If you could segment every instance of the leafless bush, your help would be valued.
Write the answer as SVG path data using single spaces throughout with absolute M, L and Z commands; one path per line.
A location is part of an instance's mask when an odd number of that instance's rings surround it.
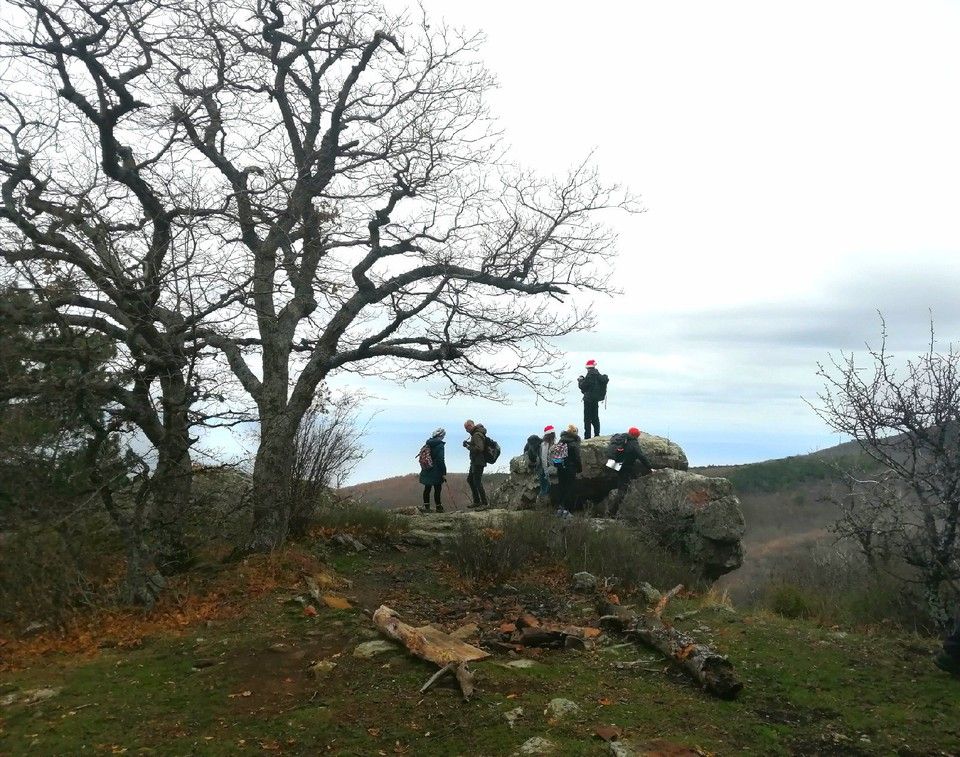
M 364 441 L 367 426 L 360 421 L 360 409 L 364 395 L 348 392 L 336 393 L 324 392 L 314 400 L 301 422 L 295 440 L 293 464 L 290 473 L 287 497 L 290 504 L 290 527 L 292 536 L 303 536 L 323 499 L 323 495 L 333 488 L 339 488 L 354 469 L 367 455 L 368 449 Z
M 598 529 L 589 521 L 581 518 L 561 519 L 544 513 L 530 512 L 505 518 L 493 528 L 484 528 L 468 523 L 462 524 L 450 549 L 448 559 L 461 575 L 476 582 L 499 582 L 521 575 L 524 569 L 536 564 L 563 565 L 571 572 L 588 571 L 602 578 L 616 578 L 619 585 L 629 589 L 645 582 L 661 587 L 690 582 L 692 578 L 689 568 L 679 560 L 631 529 L 615 526 Z
M 878 550 L 889 552 L 896 564 L 911 568 L 897 577 L 921 583 L 931 608 L 942 623 L 948 619 L 943 594 L 960 579 L 960 352 L 951 345 L 938 352 L 932 326 L 930 340 L 924 353 L 900 366 L 887 349 L 886 325 L 882 323 L 880 347 L 868 349 L 868 366 L 862 367 L 851 354 L 832 359 L 831 366 L 820 366 L 819 373 L 826 383 L 816 411 L 831 428 L 856 440 L 865 454 L 882 468 L 879 474 L 867 477 L 850 474 L 848 494 L 838 501 L 844 511 L 836 529 L 856 541 L 870 566 L 878 568 Z
M 827 625 L 864 626 L 891 624 L 906 630 L 932 632 L 938 625 L 916 583 L 905 583 L 890 573 L 874 570 L 866 562 L 856 546 L 848 542 L 829 545 L 817 545 L 796 554 L 791 561 L 778 564 L 770 573 L 768 579 L 757 587 L 754 601 L 785 617 L 809 619 Z

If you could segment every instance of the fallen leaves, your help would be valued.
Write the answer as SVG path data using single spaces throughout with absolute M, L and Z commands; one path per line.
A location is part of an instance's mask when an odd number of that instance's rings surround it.
M 253 555 L 212 575 L 194 572 L 170 578 L 168 587 L 151 611 L 145 612 L 140 608 L 122 608 L 100 609 L 78 615 L 68 620 L 62 629 L 53 629 L 22 639 L 6 636 L 2 627 L 0 633 L 4 637 L 3 654 L 0 660 L 0 671 L 14 670 L 27 666 L 32 659 L 51 654 L 69 654 L 93 657 L 99 655 L 106 641 L 120 650 L 138 649 L 146 638 L 157 635 L 181 635 L 200 624 L 243 617 L 250 613 L 252 601 L 293 584 L 303 572 L 315 572 L 321 569 L 316 557 L 294 545 L 266 555 Z
M 332 594 L 323 595 L 322 600 L 328 608 L 333 609 L 347 610 L 352 609 L 351 603 L 344 597 Z
M 606 742 L 616 741 L 622 735 L 622 730 L 618 727 L 614 725 L 603 725 L 595 728 L 593 733 Z

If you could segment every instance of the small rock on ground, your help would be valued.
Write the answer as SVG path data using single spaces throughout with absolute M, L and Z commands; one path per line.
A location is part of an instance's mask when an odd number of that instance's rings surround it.
M 379 654 L 387 652 L 396 651 L 397 647 L 394 643 L 386 640 L 379 639 L 362 643 L 355 648 L 352 656 L 363 659 L 369 659 Z
M 45 687 L 21 692 L 14 692 L 7 695 L 0 699 L 0 706 L 6 707 L 15 704 L 29 705 L 48 700 L 58 695 L 63 691 L 63 687 L 49 688 Z
M 336 662 L 329 660 L 320 660 L 309 666 L 308 670 L 314 677 L 319 678 L 329 673 L 336 668 L 337 664 Z
M 599 584 L 598 579 L 593 574 L 583 571 L 573 575 L 573 590 L 580 592 L 590 592 L 596 590 Z
M 532 737 L 525 742 L 519 749 L 519 753 L 523 755 L 550 755 L 555 753 L 556 747 L 554 743 L 543 737 Z
M 503 713 L 503 717 L 508 723 L 511 729 L 515 726 L 516 720 L 523 716 L 523 707 L 517 707 L 507 712 Z
M 647 582 L 642 582 L 638 587 L 638 591 L 648 605 L 655 605 L 661 600 L 662 596 L 661 592 Z
M 534 667 L 538 664 L 534 661 L 526 658 L 521 658 L 504 663 L 501 663 L 503 667 L 518 669 L 526 669 Z
M 561 698 L 556 698 L 551 700 L 548 704 L 544 714 L 556 719 L 559 719 L 577 714 L 580 710 L 579 705 L 569 699 Z

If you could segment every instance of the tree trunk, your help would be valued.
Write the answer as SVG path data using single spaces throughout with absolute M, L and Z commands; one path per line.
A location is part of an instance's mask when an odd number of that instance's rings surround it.
M 151 609 L 165 584 L 165 580 L 149 557 L 149 552 L 141 540 L 128 529 L 124 536 L 127 555 L 127 563 L 123 601 Z
M 252 493 L 253 509 L 253 521 L 251 537 L 242 552 L 247 553 L 272 551 L 282 545 L 288 534 L 290 521 L 290 503 L 286 497 L 294 448 L 294 432 L 286 418 L 267 418 L 261 410 L 261 436 L 254 465 Z
M 161 379 L 163 415 L 163 437 L 158 446 L 158 461 L 152 488 L 153 504 L 147 526 L 155 548 L 157 568 L 162 575 L 172 575 L 188 569 L 192 563 L 192 552 L 185 542 L 183 526 L 189 510 L 192 491 L 192 461 L 190 455 L 189 423 L 188 412 L 189 402 L 187 389 L 181 375 Z

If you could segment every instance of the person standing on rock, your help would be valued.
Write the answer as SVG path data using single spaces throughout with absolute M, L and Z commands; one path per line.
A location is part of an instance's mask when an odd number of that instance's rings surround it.
M 616 434 L 612 436 L 609 444 L 608 457 L 621 465 L 617 471 L 617 488 L 611 499 L 611 505 L 607 513 L 609 517 L 616 517 L 626 492 L 628 484 L 636 477 L 652 472 L 652 466 L 639 445 L 640 429 L 632 427 L 624 434 Z
M 538 463 L 538 474 L 540 487 L 539 496 L 542 500 L 548 498 L 550 487 L 550 474 L 552 466 L 550 455 L 550 450 L 556 442 L 556 434 L 554 425 L 547 425 L 544 429 L 544 435 L 540 444 L 539 458 Z
M 430 513 L 430 493 L 432 488 L 436 512 L 440 513 L 444 512 L 441 500 L 441 492 L 446 473 L 445 456 L 444 428 L 437 428 L 423 446 L 418 456 L 421 466 L 419 481 L 424 487 L 422 512 Z
M 599 404 L 606 399 L 607 386 L 609 380 L 608 376 L 599 372 L 595 360 L 591 359 L 586 362 L 586 371 L 585 375 L 578 377 L 578 386 L 583 396 L 584 418 L 584 438 L 589 439 L 600 434 Z
M 483 485 L 482 478 L 487 461 L 487 440 L 486 429 L 482 424 L 478 424 L 471 420 L 467 420 L 464 424 L 464 428 L 471 437 L 462 443 L 469 453 L 470 466 L 467 480 L 471 490 L 472 500 L 470 507 L 486 509 L 488 505 L 487 498 Z
M 557 471 L 558 481 L 558 504 L 561 511 L 573 512 L 578 509 L 576 494 L 576 482 L 577 476 L 582 470 L 581 442 L 576 426 L 570 425 L 560 436 L 559 441 L 553 445 L 551 452 L 551 460 Z

